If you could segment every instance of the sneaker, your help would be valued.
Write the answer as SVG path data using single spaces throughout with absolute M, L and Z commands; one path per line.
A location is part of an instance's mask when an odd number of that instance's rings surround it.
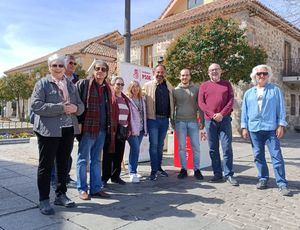
M 69 199 L 66 195 L 67 194 L 62 194 L 58 196 L 56 196 L 54 203 L 56 205 L 63 206 L 69 208 L 73 207 L 75 206 L 75 202 Z
M 215 175 L 208 181 L 211 183 L 219 183 L 223 182 L 223 177 L 221 176 Z
M 155 172 L 151 172 L 150 177 L 149 175 L 149 180 L 156 181 L 157 179 L 157 173 Z
M 159 175 L 162 177 L 168 177 L 168 173 L 162 169 L 161 169 L 159 170 L 158 171 Z
M 201 171 L 198 169 L 194 171 L 194 177 L 198 180 L 203 180 L 204 179 L 202 173 L 201 175 Z
M 137 172 L 136 175 L 138 178 L 142 178 L 142 175 L 138 174 Z
M 267 189 L 267 180 L 259 180 L 257 184 L 256 183 L 256 188 L 260 190 Z
M 127 183 L 119 177 L 120 178 L 115 179 L 111 179 L 111 182 L 116 183 L 121 185 L 125 185 Z
M 279 189 L 279 193 L 283 196 L 292 196 L 292 194 L 290 190 L 285 186 L 281 186 Z
M 183 179 L 187 177 L 188 175 L 187 174 L 187 170 L 183 168 L 182 168 L 179 173 L 177 177 L 179 179 Z
M 228 176 L 226 179 L 227 182 L 233 186 L 239 186 L 239 184 L 237 180 L 232 176 Z
M 98 198 L 96 197 L 101 198 L 110 198 L 111 197 L 110 194 L 107 193 L 101 190 L 101 191 L 98 192 L 90 195 L 93 197 L 95 197 Z
M 139 183 L 140 181 L 139 177 L 135 174 L 130 174 L 130 182 L 135 183 Z
M 90 200 L 90 198 L 87 192 L 83 191 L 82 190 L 79 194 L 79 198 L 82 200 Z
M 40 200 L 39 206 L 40 212 L 44 215 L 53 215 L 55 213 L 54 210 L 50 205 L 49 199 L 41 201 Z

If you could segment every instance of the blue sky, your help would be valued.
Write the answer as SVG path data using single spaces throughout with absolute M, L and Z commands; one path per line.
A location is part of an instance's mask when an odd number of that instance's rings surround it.
M 124 22 L 124 0 L 52 0 L 1 0 L 0 5 L 0 77 L 3 71 L 47 54 L 67 45 L 100 35 L 111 31 L 118 30 L 123 34 Z M 153 20 L 157 19 L 168 4 L 170 0 L 131 0 L 131 18 L 132 22 L 131 27 L 133 29 L 143 25 Z M 281 7 L 281 12 L 285 12 L 279 2 L 285 0 L 262 0 L 267 6 L 279 10 Z

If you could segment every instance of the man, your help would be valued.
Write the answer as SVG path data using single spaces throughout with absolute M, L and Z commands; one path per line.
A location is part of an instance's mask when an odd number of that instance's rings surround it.
M 167 177 L 168 175 L 161 167 L 163 151 L 164 141 L 168 129 L 169 123 L 169 119 L 173 113 L 174 109 L 173 102 L 173 88 L 169 82 L 165 78 L 166 71 L 165 66 L 158 64 L 154 69 L 154 80 L 150 81 L 145 84 L 143 88 L 145 95 L 146 99 L 147 117 L 147 124 L 149 135 L 150 148 L 149 149 L 151 165 L 151 173 L 149 179 L 152 180 L 157 180 L 157 172 L 162 176 Z
M 180 82 L 173 92 L 175 113 L 174 116 L 175 124 L 175 128 L 179 143 L 179 153 L 181 165 L 181 170 L 177 177 L 179 179 L 183 179 L 187 177 L 186 152 L 186 136 L 188 135 L 190 138 L 193 153 L 194 173 L 194 177 L 199 180 L 203 179 L 200 169 L 200 148 L 199 133 L 199 129 L 203 129 L 204 123 L 203 112 L 199 108 L 197 102 L 199 88 L 192 83 L 191 80 L 190 69 L 183 69 L 180 73 Z M 202 123 L 198 124 L 197 119 L 197 112 L 199 111 L 201 118 L 201 122 Z
M 284 160 L 281 151 L 279 139 L 284 135 L 284 128 L 287 124 L 285 119 L 286 115 L 285 108 L 284 99 L 279 88 L 269 82 L 272 76 L 272 72 L 270 67 L 266 65 L 259 65 L 254 67 L 250 76 L 255 86 L 246 91 L 243 99 L 241 119 L 242 136 L 246 139 L 249 137 L 252 145 L 253 150 L 254 160 L 258 170 L 258 178 L 257 189 L 266 189 L 269 176 L 268 168 L 265 157 L 265 145 L 267 145 L 271 156 L 276 182 L 279 188 L 279 192 L 284 196 L 292 196 L 291 192 L 287 189 L 287 181 L 285 177 L 285 173 Z
M 232 169 L 233 167 L 232 135 L 231 118 L 230 116 L 233 109 L 234 99 L 234 95 L 232 87 L 229 81 L 221 80 L 221 75 L 222 71 L 219 64 L 213 63 L 208 67 L 208 74 L 210 79 L 202 84 L 199 91 L 198 102 L 199 106 L 205 114 L 205 126 L 208 137 L 209 151 L 214 175 L 210 182 L 222 182 L 223 180 L 221 162 L 219 147 L 219 142 L 220 140 L 223 152 L 223 167 L 224 175 L 228 183 L 234 186 L 238 186 L 239 185 L 237 181 L 233 176 L 234 173 Z

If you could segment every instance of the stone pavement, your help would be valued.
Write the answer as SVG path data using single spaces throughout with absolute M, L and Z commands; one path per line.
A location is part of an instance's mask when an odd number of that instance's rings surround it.
M 150 168 L 148 163 L 140 164 L 139 171 L 144 176 L 141 184 L 130 184 L 124 185 L 108 184 L 107 191 L 112 194 L 112 199 L 93 199 L 89 201 L 83 201 L 79 199 L 76 189 L 68 189 L 68 195 L 77 202 L 77 207 L 69 209 L 55 206 L 56 215 L 52 216 L 45 216 L 40 213 L 38 207 L 38 193 L 36 183 L 36 176 L 38 156 L 36 143 L 0 146 L 0 229 L 10 230 L 45 229 L 49 230 L 66 229 L 120 229 L 124 230 L 135 229 L 240 229 L 300 229 L 300 134 L 288 134 L 282 141 L 282 147 L 285 158 L 287 178 L 294 197 L 283 197 L 279 195 L 274 180 L 272 167 L 270 165 L 270 188 L 261 192 L 255 188 L 257 172 L 253 160 L 250 144 L 239 138 L 234 138 L 234 165 L 237 178 L 240 183 L 240 187 L 233 187 L 226 183 L 215 184 L 207 183 L 212 174 L 210 169 L 203 170 L 205 181 L 198 182 L 191 176 L 184 180 L 177 180 L 178 169 L 173 168 L 172 156 L 165 155 L 164 164 L 169 174 L 169 178 L 160 178 L 155 182 L 146 180 Z M 128 181 L 128 175 L 124 172 L 124 178 Z M 72 153 L 75 157 L 76 147 Z M 74 175 L 74 167 L 71 174 Z

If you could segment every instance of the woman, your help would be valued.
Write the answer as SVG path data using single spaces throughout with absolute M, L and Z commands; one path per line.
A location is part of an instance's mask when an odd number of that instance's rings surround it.
M 123 160 L 126 139 L 130 135 L 131 129 L 130 123 L 130 119 L 129 100 L 122 92 L 124 85 L 124 79 L 120 77 L 116 77 L 112 79 L 111 83 L 113 87 L 115 93 L 116 99 L 116 108 L 118 116 L 118 124 L 117 133 L 115 136 L 115 151 L 111 152 L 108 148 L 110 142 L 107 142 L 104 147 L 103 154 L 103 159 L 102 163 L 103 169 L 103 173 L 102 180 L 105 185 L 110 178 L 112 183 L 117 183 L 123 185 L 127 183 L 120 178 L 121 168 L 121 164 Z
M 84 106 L 74 85 L 64 75 L 65 71 L 65 67 L 64 63 L 65 57 L 55 54 L 49 57 L 48 62 L 49 70 L 50 74 L 38 81 L 35 86 L 31 99 L 31 109 L 34 114 L 34 124 L 33 129 L 37 135 L 39 152 L 39 157 L 38 174 L 37 178 L 39 193 L 39 199 L 40 203 L 39 207 L 42 214 L 49 215 L 54 214 L 54 210 L 50 205 L 49 198 L 51 171 L 55 159 L 57 178 L 56 196 L 54 204 L 69 207 L 74 207 L 75 203 L 66 196 L 67 189 L 66 185 L 66 181 L 68 166 L 68 160 L 70 156 L 73 144 L 74 134 L 79 134 L 78 122 L 76 116 L 81 114 L 84 110 Z
M 129 85 L 127 92 L 129 99 L 130 112 L 131 118 L 130 122 L 132 131 L 128 139 L 128 142 L 130 146 L 129 158 L 128 165 L 128 169 L 130 177 L 130 181 L 133 183 L 140 183 L 139 176 L 137 173 L 138 160 L 140 151 L 140 145 L 142 141 L 144 135 L 147 135 L 146 116 L 146 112 L 145 99 L 142 95 L 142 91 L 139 81 L 133 80 Z

